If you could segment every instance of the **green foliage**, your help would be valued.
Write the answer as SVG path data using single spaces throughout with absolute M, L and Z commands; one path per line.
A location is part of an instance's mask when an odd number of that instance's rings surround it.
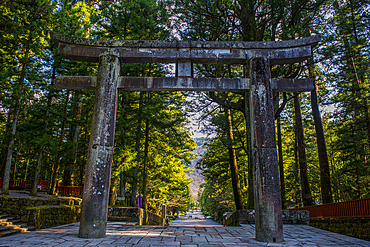
M 330 86 L 334 89 L 328 102 L 335 105 L 336 109 L 332 115 L 328 115 L 327 129 L 329 136 L 330 155 L 335 201 L 343 201 L 361 198 L 368 198 L 370 194 L 368 189 L 370 185 L 368 175 L 370 171 L 368 165 L 370 138 L 369 97 L 370 93 L 368 85 L 370 72 L 369 65 L 369 18 L 367 14 L 370 3 L 366 1 L 354 1 L 346 2 L 334 1 L 330 9 L 332 14 L 326 22 L 330 25 L 322 27 L 328 45 L 320 50 L 326 70 L 324 74 Z
M 59 56 L 56 46 L 51 40 L 47 31 L 51 30 L 78 37 L 99 39 L 164 40 L 242 41 L 295 39 L 318 33 L 323 37 L 309 71 L 306 63 L 272 67 L 272 77 L 314 77 L 318 87 L 320 105 L 326 107 L 322 117 L 326 138 L 331 172 L 334 200 L 339 201 L 370 197 L 369 158 L 370 147 L 369 70 L 369 1 L 279 1 L 273 0 L 258 2 L 239 0 L 208 1 L 172 0 L 86 1 L 4 0 L 0 5 L 0 164 L 3 171 L 10 140 L 14 137 L 11 177 L 17 180 L 33 179 L 40 147 L 44 147 L 40 179 L 50 181 L 59 163 L 58 181 L 62 179 L 67 166 L 74 163 L 74 185 L 83 185 L 94 99 L 94 91 L 78 91 L 58 90 L 53 86 L 56 75 L 96 75 L 97 64 L 69 61 Z M 196 144 L 190 137 L 189 116 L 199 113 L 199 120 L 208 121 L 201 124 L 203 133 L 207 135 L 207 151 L 198 163 L 205 177 L 200 203 L 205 213 L 219 219 L 224 212 L 235 210 L 229 168 L 228 145 L 234 144 L 239 168 L 239 176 L 244 203 L 248 203 L 248 164 L 244 96 L 236 93 L 143 92 L 142 110 L 139 110 L 140 96 L 139 92 L 120 92 L 113 165 L 112 180 L 118 181 L 124 173 L 125 190 L 130 192 L 133 182 L 138 181 L 138 193 L 147 193 L 148 207 L 156 212 L 164 202 L 173 208 L 184 210 L 192 203 L 189 188 L 190 180 L 186 178 L 187 164 L 196 156 L 193 152 Z M 289 100 L 281 114 L 284 169 L 288 206 L 297 206 L 301 204 L 301 199 L 293 105 Z M 320 175 L 315 133 L 308 94 L 300 93 L 310 186 L 315 203 L 320 203 Z M 244 66 L 236 65 L 207 65 L 195 64 L 195 77 L 245 77 Z M 121 76 L 166 76 L 171 72 L 165 64 L 121 64 Z M 231 106 L 234 137 L 233 143 L 227 135 L 225 110 Z M 13 137 L 11 127 L 17 118 L 16 132 Z M 330 105 L 336 109 L 332 114 L 325 105 Z M 134 177 L 134 169 L 138 165 L 138 175 Z M 196 140 L 198 145 L 204 142 L 205 138 Z M 229 102 L 226 106 L 214 99 Z M 72 136 L 78 129 L 77 141 Z M 291 94 L 287 92 L 287 98 L 291 99 Z M 17 104 L 21 112 L 16 113 Z
M 217 186 L 217 184 L 212 184 L 206 181 L 203 187 L 203 191 L 200 197 L 200 204 L 202 208 L 202 211 L 205 215 L 210 216 L 217 221 L 222 221 L 224 212 L 233 212 L 236 210 L 232 191 L 231 183 L 227 184 L 229 185 L 221 191 L 217 191 L 213 186 Z
M 152 1 L 127 1 L 119 3 L 115 1 L 55 1 L 51 2 L 39 1 L 6 1 L 0 5 L 2 16 L 0 24 L 1 28 L 0 44 L 1 64 L 0 80 L 1 90 L 0 98 L 2 105 L 0 116 L 1 166 L 5 159 L 9 134 L 9 128 L 13 118 L 14 98 L 22 98 L 23 107 L 18 122 L 11 177 L 17 180 L 32 179 L 37 161 L 37 154 L 40 146 L 44 146 L 43 164 L 40 180 L 49 181 L 53 175 L 56 163 L 60 164 L 57 178 L 60 182 L 66 169 L 76 156 L 73 175 L 74 185 L 83 185 L 94 99 L 94 92 L 85 90 L 81 91 L 56 90 L 53 85 L 55 75 L 94 75 L 97 71 L 97 64 L 69 61 L 60 57 L 54 44 L 49 38 L 48 30 L 51 30 L 78 37 L 105 39 L 150 39 L 163 40 L 169 38 L 169 32 L 166 26 L 169 20 L 168 10 L 162 2 Z M 183 94 L 162 92 L 145 94 L 145 105 L 142 116 L 138 115 L 138 92 L 124 92 L 127 98 L 126 106 L 118 109 L 117 135 L 112 174 L 112 178 L 118 178 L 120 172 L 126 172 L 126 183 L 133 183 L 133 168 L 139 161 L 139 192 L 143 194 L 142 190 L 144 153 L 135 151 L 136 127 L 139 117 L 150 126 L 149 151 L 147 165 L 149 204 L 151 208 L 156 210 L 162 202 L 182 210 L 186 209 L 190 199 L 189 180 L 185 176 L 186 166 L 190 161 L 195 144 L 190 137 L 187 113 L 182 109 L 187 103 Z M 122 64 L 122 76 L 163 76 L 168 72 L 164 66 L 156 64 Z M 26 66 L 25 81 L 20 83 L 22 68 Z M 73 138 L 76 126 L 79 133 L 77 143 Z M 46 120 L 49 124 L 46 132 L 42 130 Z M 144 138 L 139 143 L 140 149 L 144 148 Z M 122 131 L 126 132 L 124 140 L 120 137 Z M 145 132 L 144 123 L 140 132 Z

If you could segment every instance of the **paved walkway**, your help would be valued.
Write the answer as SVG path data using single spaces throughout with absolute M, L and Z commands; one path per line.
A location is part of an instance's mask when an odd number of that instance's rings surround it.
M 102 247 L 106 246 L 139 247 L 159 247 L 163 246 L 188 247 L 205 247 L 244 246 L 317 246 L 321 247 L 326 246 L 370 246 L 370 242 L 349 237 L 303 225 L 284 225 L 284 242 L 279 244 L 257 242 L 254 238 L 254 225 L 244 225 L 241 227 L 225 227 L 209 219 L 205 219 L 198 211 L 189 214 L 189 218 L 184 218 L 171 222 L 170 226 L 165 227 L 157 226 L 138 226 L 133 223 L 117 222 L 108 222 L 107 237 L 102 239 L 82 239 L 77 237 L 79 225 L 79 223 L 70 224 L 62 226 L 1 238 L 0 239 L 0 247 L 11 246 L 64 246 L 97 246 Z

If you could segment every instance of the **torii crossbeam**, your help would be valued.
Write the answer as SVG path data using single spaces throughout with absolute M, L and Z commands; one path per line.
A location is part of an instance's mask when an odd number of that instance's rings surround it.
M 283 236 L 282 211 L 276 145 L 273 102 L 272 90 L 281 91 L 310 91 L 314 89 L 311 79 L 294 79 L 289 78 L 277 79 L 271 79 L 271 65 L 301 62 L 311 57 L 311 47 L 315 46 L 320 40 L 320 36 L 312 36 L 307 38 L 296 40 L 272 42 L 211 42 L 189 41 L 165 42 L 160 41 L 102 40 L 96 40 L 73 37 L 57 33 L 51 31 L 51 37 L 58 46 L 60 54 L 65 58 L 72 60 L 90 62 L 99 62 L 98 75 L 89 77 L 70 76 L 66 77 L 57 77 L 55 85 L 57 88 L 78 89 L 95 89 L 95 101 L 85 178 L 79 234 L 81 238 L 98 238 L 105 237 L 107 220 L 109 191 L 114 141 L 117 101 L 117 90 L 160 91 L 188 90 L 197 91 L 241 91 L 249 94 L 250 104 L 250 111 L 252 159 L 254 168 L 254 183 L 256 239 L 265 242 L 283 242 Z M 120 63 L 176 63 L 176 77 L 120 77 Z M 193 78 L 193 63 L 206 64 L 249 64 L 248 78 Z

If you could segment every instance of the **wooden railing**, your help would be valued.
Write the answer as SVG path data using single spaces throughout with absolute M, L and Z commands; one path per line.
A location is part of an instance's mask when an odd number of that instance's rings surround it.
M 82 199 L 83 191 L 83 186 L 63 186 L 62 183 L 58 182 L 57 189 L 56 189 L 58 194 L 62 196 L 68 196 L 81 197 Z M 32 184 L 34 180 L 16 181 L 11 180 L 10 182 L 9 180 L 9 189 L 17 189 L 22 190 L 27 189 L 31 189 Z M 49 182 L 47 181 L 39 181 L 38 185 L 38 189 L 41 190 L 45 190 L 49 189 Z M 0 188 L 2 187 L 3 183 L 3 179 L 0 179 Z
M 343 202 L 319 205 L 290 209 L 288 210 L 302 210 L 309 211 L 309 219 L 322 218 L 341 218 L 364 217 L 370 217 L 370 198 L 366 199 L 361 199 Z
M 10 180 L 9 183 L 9 188 L 12 189 L 30 189 L 32 185 L 33 181 L 34 180 L 29 180 L 21 181 L 15 180 L 17 181 Z M 49 188 L 49 182 L 47 181 L 39 181 L 38 185 L 38 189 L 44 190 Z M 3 179 L 0 179 L 0 187 L 2 187 L 3 183 Z
M 57 193 L 60 195 L 65 196 L 69 196 L 78 197 L 82 198 L 83 194 L 83 187 L 81 186 L 58 186 L 57 189 Z

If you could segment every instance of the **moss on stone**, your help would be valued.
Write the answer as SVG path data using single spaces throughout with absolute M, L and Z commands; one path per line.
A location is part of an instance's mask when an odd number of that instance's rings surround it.
M 80 217 L 81 210 L 80 206 L 58 205 L 52 205 L 50 206 L 44 206 L 30 207 L 25 210 L 28 212 L 28 221 L 34 225 L 36 229 L 42 229 L 56 226 L 66 224 L 73 223 L 79 221 Z
M 370 231 L 370 218 L 341 218 L 339 219 L 335 218 L 333 219 L 310 219 L 310 226 L 311 226 L 325 230 L 331 231 L 337 233 L 365 240 L 370 240 L 370 235 L 368 234 Z
M 80 205 L 82 201 L 81 199 L 59 198 L 47 198 L 49 199 L 39 198 L 16 197 L 10 196 L 0 196 L 0 210 L 7 213 L 20 218 L 24 222 L 28 222 L 35 225 L 36 229 L 41 229 L 61 225 L 79 221 L 80 215 Z
M 121 206 L 119 205 L 110 205 L 112 206 L 108 206 L 108 208 L 137 208 L 135 207 Z

